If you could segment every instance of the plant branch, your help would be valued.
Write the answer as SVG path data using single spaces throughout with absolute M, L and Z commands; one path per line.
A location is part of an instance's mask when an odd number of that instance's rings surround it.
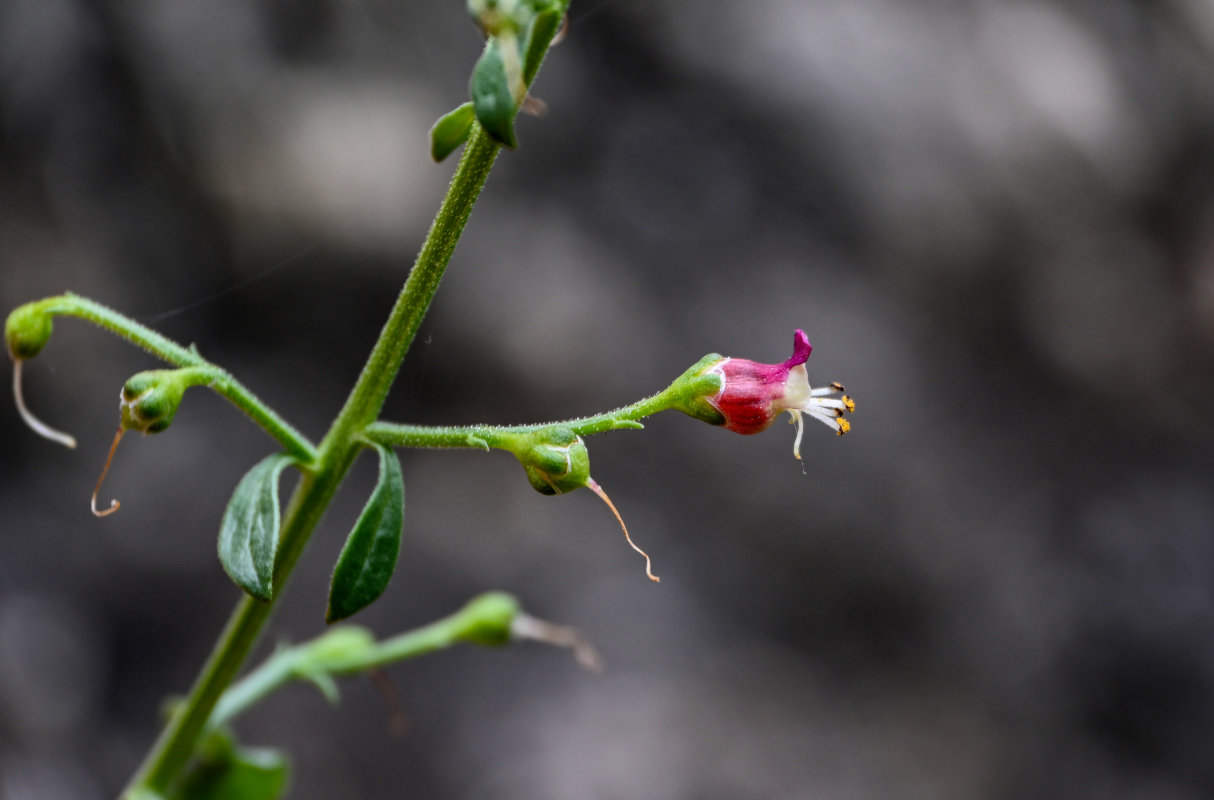
M 162 360 L 179 367 L 199 368 L 208 378 L 195 384 L 208 386 L 224 397 L 284 446 L 285 450 L 306 466 L 316 459 L 316 449 L 310 440 L 288 423 L 227 371 L 203 358 L 194 346 L 184 347 L 153 330 L 101 304 L 73 294 L 68 293 L 29 304 L 32 308 L 51 316 L 67 316 L 86 320 L 132 343 Z
M 478 124 L 474 124 L 456 172 L 412 269 L 380 335 L 348 399 L 318 447 L 314 461 L 297 486 L 283 520 L 273 582 L 276 589 L 272 603 L 261 603 L 246 596 L 241 600 L 185 702 L 173 716 L 127 790 L 130 798 L 151 792 L 163 795 L 182 773 L 225 687 L 231 682 L 281 596 L 290 575 L 311 534 L 364 443 L 363 430 L 378 414 L 438 287 L 459 238 L 500 149 Z M 189 359 L 198 357 L 191 351 L 181 351 L 161 337 L 144 339 L 157 347 L 169 345 L 163 352 Z M 541 57 L 551 41 L 553 28 L 540 50 Z
M 556 425 L 568 427 L 577 435 L 584 436 L 622 429 L 636 429 L 644 427 L 637 421 L 672 407 L 671 391 L 668 389 L 629 405 L 601 414 L 561 421 L 536 424 L 506 426 L 484 425 L 458 426 L 423 426 L 380 421 L 367 426 L 364 435 L 369 441 L 390 446 L 416 448 L 474 448 L 499 447 L 519 434 L 526 434 Z
M 222 727 L 275 691 L 297 680 L 312 682 L 333 703 L 338 699 L 334 677 L 363 673 L 465 643 L 494 647 L 524 640 L 536 641 L 552 646 L 570 649 L 581 666 L 594 672 L 601 669 L 601 660 L 592 644 L 575 629 L 536 619 L 522 612 L 515 597 L 499 592 L 491 592 L 477 596 L 456 613 L 416 629 L 376 642 L 369 630 L 356 626 L 339 626 L 312 640 L 295 646 L 281 648 L 224 693 L 208 722 L 208 731 Z
M 437 290 L 455 247 L 501 146 L 490 139 L 478 123 L 474 125 L 463 154 L 444 199 L 419 253 L 418 257 L 363 370 L 337 420 L 322 443 L 322 450 L 349 447 L 363 427 L 373 421 L 381 409 L 398 371 Z

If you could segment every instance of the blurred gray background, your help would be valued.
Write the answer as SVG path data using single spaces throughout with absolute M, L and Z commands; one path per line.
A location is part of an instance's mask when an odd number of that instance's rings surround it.
M 534 89 L 551 113 L 519 121 L 520 149 L 502 155 L 386 411 L 388 419 L 434 423 L 539 421 L 609 409 L 659 389 L 707 351 L 779 362 L 802 326 L 815 344 L 810 377 L 845 382 L 859 405 L 849 438 L 808 422 L 803 475 L 783 422 L 759 437 L 739 437 L 674 414 L 590 442 L 594 477 L 610 492 L 664 582 L 652 585 L 607 510 L 589 492 L 544 499 L 505 453 L 405 452 L 406 538 L 398 573 L 385 597 L 357 619 L 385 635 L 437 618 L 486 588 L 515 592 L 535 615 L 579 626 L 603 651 L 609 670 L 596 678 L 549 648 L 461 649 L 391 668 L 409 732 L 393 736 L 389 705 L 368 681 L 348 681 L 338 709 L 303 685 L 275 696 L 237 726 L 246 743 L 284 745 L 295 759 L 293 797 L 734 800 L 738 798 L 1205 798 L 1214 794 L 1214 25 L 1209 0 L 931 0 L 575 1 L 568 39 L 554 50 Z M 452 169 L 427 160 L 428 125 L 461 100 L 481 42 L 460 3 L 389 0 L 3 0 L 0 4 L 0 307 L 70 290 L 115 306 L 222 363 L 315 438 L 341 404 L 407 271 Z M 124 501 L 117 516 L 94 520 L 87 501 L 117 421 L 118 388 L 154 360 L 83 323 L 64 319 L 25 377 L 31 407 L 81 440 L 74 453 L 37 438 L 0 402 L 0 799 L 112 798 L 155 736 L 162 697 L 185 690 L 238 595 L 214 557 L 217 523 L 236 480 L 274 444 L 215 395 L 191 392 L 169 433 L 124 441 L 102 495 Z M 364 458 L 320 529 L 260 650 L 321 632 L 329 571 L 375 473 Z

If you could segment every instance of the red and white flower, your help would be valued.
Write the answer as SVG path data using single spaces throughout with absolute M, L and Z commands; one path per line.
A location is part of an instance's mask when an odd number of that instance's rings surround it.
M 850 431 L 850 424 L 843 414 L 854 411 L 855 405 L 841 384 L 835 382 L 816 388 L 811 387 L 805 363 L 813 349 L 804 331 L 799 329 L 795 331 L 793 354 L 781 364 L 765 364 L 741 358 L 724 358 L 710 366 L 704 373 L 720 375 L 722 379 L 720 392 L 704 398 L 724 416 L 726 429 L 745 434 L 755 434 L 767 429 L 778 415 L 787 410 L 797 427 L 793 454 L 800 460 L 799 450 L 803 432 L 802 414 L 808 414 L 842 435 Z

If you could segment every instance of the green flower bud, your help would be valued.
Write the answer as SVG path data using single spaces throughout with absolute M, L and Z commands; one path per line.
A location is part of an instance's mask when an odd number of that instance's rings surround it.
M 49 340 L 53 330 L 53 316 L 44 311 L 42 302 L 24 304 L 11 312 L 6 321 L 5 328 L 5 339 L 11 357 L 15 360 L 29 359 L 37 355 Z
M 545 495 L 563 494 L 586 486 L 590 479 L 589 457 L 585 442 L 567 426 L 555 425 L 516 437 L 507 447 L 521 462 L 533 488 Z
M 459 630 L 456 637 L 463 641 L 485 646 L 503 646 L 511 640 L 513 623 L 520 610 L 520 605 L 517 599 L 510 595 L 498 592 L 482 594 L 470 601 L 458 614 Z

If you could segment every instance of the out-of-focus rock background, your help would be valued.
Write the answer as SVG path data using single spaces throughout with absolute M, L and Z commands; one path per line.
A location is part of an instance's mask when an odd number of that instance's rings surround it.
M 707 351 L 782 361 L 796 326 L 813 339 L 812 377 L 845 381 L 859 404 L 851 437 L 808 428 L 804 476 L 783 423 L 758 438 L 737 437 L 676 415 L 590 441 L 594 468 L 665 580 L 652 586 L 606 509 L 589 493 L 543 499 L 505 454 L 406 452 L 407 539 L 393 587 L 361 620 L 384 635 L 428 621 L 491 587 L 517 593 L 534 614 L 580 626 L 604 651 L 610 670 L 594 678 L 547 649 L 459 650 L 390 669 L 410 731 L 392 737 L 389 708 L 369 682 L 350 681 L 336 710 L 305 686 L 277 695 L 238 726 L 246 742 L 285 745 L 295 757 L 294 798 L 1040 798 L 1209 798 L 1214 787 L 1214 277 L 1214 7 L 1204 0 L 639 2 L 576 2 L 568 40 L 554 51 L 535 88 L 551 113 L 519 122 L 520 150 L 503 154 L 386 412 L 393 420 L 526 422 L 595 412 L 653 392 Z M 0 307 L 71 289 L 116 307 L 202 349 L 315 437 L 340 405 L 410 264 L 453 166 L 427 161 L 429 123 L 462 100 L 480 42 L 458 0 L 185 0 L 173 3 L 6 0 L 0 6 Z M 215 396 L 192 391 L 168 434 L 125 441 L 104 491 L 124 502 L 116 517 L 93 520 L 87 499 L 115 425 L 121 382 L 154 361 L 82 323 L 65 319 L 25 377 L 31 407 L 82 441 L 73 453 L 36 438 L 0 403 L 0 799 L 114 797 L 155 734 L 161 698 L 186 688 L 237 595 L 213 555 L 216 526 L 235 481 L 273 444 Z M 329 570 L 375 472 L 364 460 L 320 529 L 262 648 L 320 632 Z

